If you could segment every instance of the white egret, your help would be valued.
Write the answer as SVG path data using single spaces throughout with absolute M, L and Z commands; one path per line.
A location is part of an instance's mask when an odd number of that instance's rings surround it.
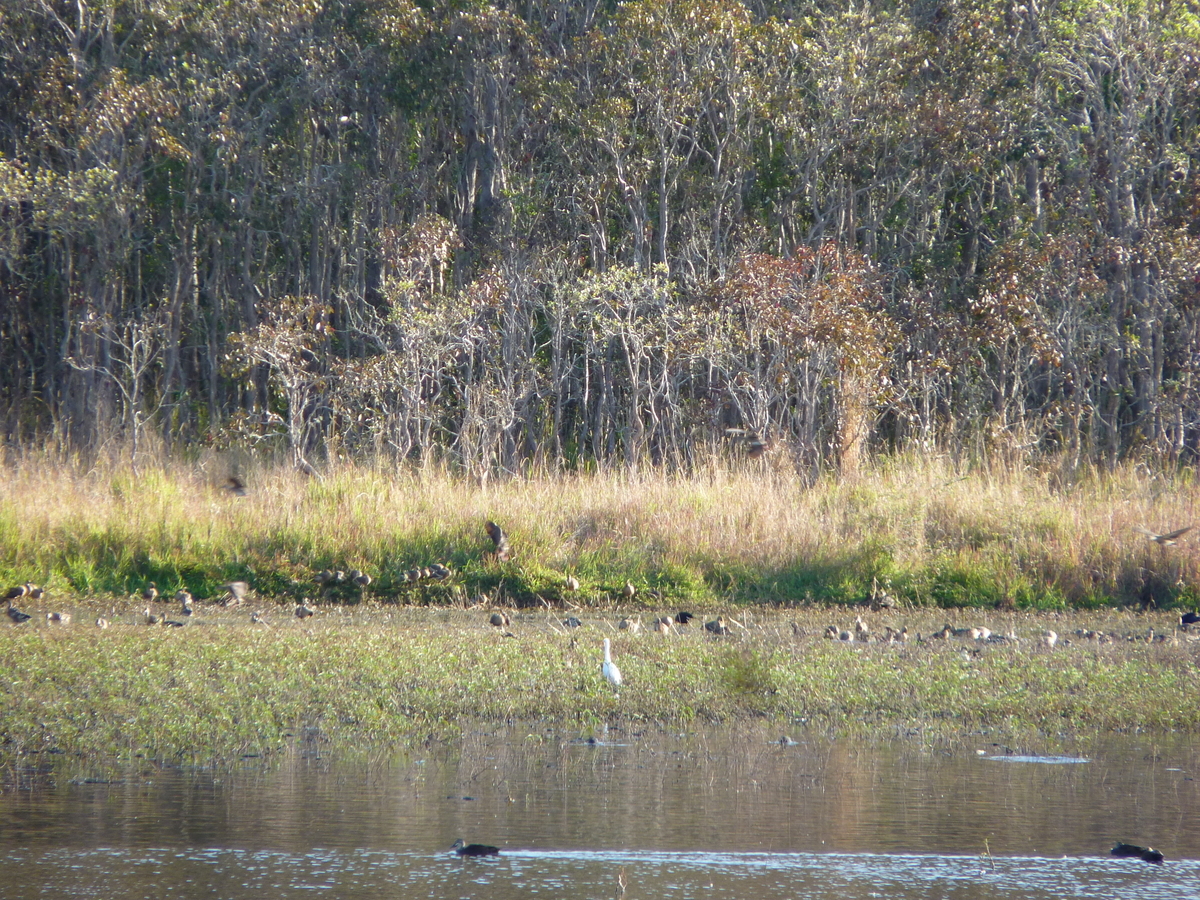
M 613 661 L 611 657 L 610 640 L 606 637 L 603 641 L 604 659 L 602 667 L 602 674 L 605 679 L 617 689 L 622 683 L 622 677 L 619 669 Z

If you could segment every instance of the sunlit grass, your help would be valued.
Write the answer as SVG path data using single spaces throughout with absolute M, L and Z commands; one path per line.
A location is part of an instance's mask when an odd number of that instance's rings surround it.
M 1144 637 L 1148 623 L 1164 633 L 1172 629 L 1168 614 L 1075 614 L 1073 619 L 1026 613 L 988 615 L 992 628 L 1015 630 L 1024 638 L 1017 646 L 929 640 L 896 646 L 824 640 L 819 635 L 825 622 L 849 625 L 849 613 L 817 610 L 754 613 L 730 638 L 714 638 L 695 625 L 671 636 L 616 631 L 615 615 L 591 614 L 583 628 L 568 630 L 546 612 L 515 617 L 510 637 L 487 624 L 484 610 L 365 610 L 351 618 L 327 606 L 314 622 L 300 623 L 279 613 L 271 627 L 234 623 L 226 611 L 204 610 L 202 622 L 175 629 L 145 626 L 129 613 L 104 632 L 87 623 L 0 628 L 1 761 L 50 751 L 81 759 L 148 758 L 190 763 L 274 755 L 305 740 L 332 747 L 380 747 L 453 732 L 467 722 L 537 721 L 584 728 L 590 723 L 613 720 L 664 726 L 763 719 L 791 726 L 870 733 L 882 727 L 955 734 L 983 728 L 1017 732 L 1200 728 L 1198 644 L 1127 641 L 1124 636 Z M 1048 650 L 1036 640 L 1045 624 L 1054 624 L 1065 637 L 1090 615 L 1093 624 L 1120 634 L 1115 644 L 1074 643 Z M 895 611 L 867 615 L 877 628 L 884 621 L 931 633 L 942 621 L 938 611 Z M 626 681 L 617 695 L 600 675 L 600 639 L 609 636 Z
M 1196 521 L 1198 493 L 1189 469 L 1171 476 L 1132 467 L 1059 485 L 1051 474 L 1028 469 L 961 472 L 944 459 L 883 459 L 865 477 L 846 483 L 831 477 L 812 483 L 779 468 L 707 469 L 687 477 L 623 473 L 553 477 L 478 484 L 432 472 L 417 474 L 369 466 L 345 466 L 312 481 L 287 468 L 250 472 L 250 496 L 236 497 L 219 488 L 224 473 L 179 465 L 144 470 L 88 470 L 36 461 L 0 471 L 0 583 L 40 582 L 59 594 L 126 595 L 154 580 L 165 591 L 186 587 L 199 597 L 213 596 L 223 582 L 241 578 L 265 595 L 298 597 L 313 593 L 312 573 L 322 568 L 364 569 L 374 577 L 371 597 L 409 603 L 470 601 L 483 594 L 528 604 L 562 600 L 568 574 L 583 582 L 575 602 L 604 605 L 630 581 L 640 590 L 694 603 L 857 602 L 867 597 L 875 578 L 908 603 L 950 607 L 963 605 L 1056 608 L 1113 604 L 1191 605 L 1200 600 L 1200 558 L 1189 545 L 1161 548 L 1133 530 L 1137 526 L 1166 530 Z M 502 565 L 491 561 L 483 521 L 498 520 L 511 538 L 515 559 Z M 403 573 L 436 561 L 449 564 L 458 574 L 447 584 L 407 584 Z M 347 602 L 359 599 L 358 591 L 343 587 L 334 596 Z

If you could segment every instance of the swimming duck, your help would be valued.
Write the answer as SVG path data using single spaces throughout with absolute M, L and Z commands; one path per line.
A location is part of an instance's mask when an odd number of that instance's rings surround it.
M 1124 858 L 1138 858 L 1151 863 L 1161 864 L 1165 858 L 1161 852 L 1149 847 L 1143 847 L 1122 842 L 1118 842 L 1111 850 L 1111 855 Z
M 458 838 L 450 850 L 460 856 L 469 857 L 497 856 L 500 852 L 498 847 L 474 843 L 470 844 L 465 844 L 462 838 Z

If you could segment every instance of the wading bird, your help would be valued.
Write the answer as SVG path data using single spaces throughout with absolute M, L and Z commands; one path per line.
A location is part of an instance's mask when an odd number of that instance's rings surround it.
M 603 676 L 615 689 L 619 688 L 622 683 L 622 677 L 619 669 L 616 664 L 612 661 L 611 655 L 610 640 L 606 638 L 603 641 L 604 660 L 602 666 L 602 672 Z
M 480 844 L 465 844 L 462 838 L 458 838 L 450 850 L 460 856 L 469 857 L 498 856 L 500 852 L 498 847 Z

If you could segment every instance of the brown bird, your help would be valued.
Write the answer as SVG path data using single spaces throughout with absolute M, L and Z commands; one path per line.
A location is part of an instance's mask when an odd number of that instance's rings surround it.
M 160 596 L 155 582 L 150 582 L 148 586 L 142 591 L 142 598 L 147 602 L 153 602 Z
M 655 625 L 656 631 L 661 634 L 670 634 L 672 631 L 672 619 L 669 617 L 662 617 L 656 620 Z
M 194 615 L 193 598 L 187 590 L 176 593 L 176 599 L 180 602 L 181 610 L 182 616 L 190 616 Z
M 639 619 L 635 618 L 623 618 L 618 624 L 618 629 L 630 631 L 631 633 L 636 634 L 641 630 L 641 623 Z
M 1170 546 L 1175 544 L 1178 538 L 1190 531 L 1195 526 L 1187 526 L 1167 533 L 1159 534 L 1140 526 L 1134 526 L 1133 530 L 1144 535 L 1150 540 L 1162 546 Z
M 228 595 L 221 602 L 226 606 L 237 606 L 244 602 L 244 600 L 249 590 L 248 584 L 243 581 L 233 581 L 222 586 Z
M 37 585 L 27 584 L 27 596 L 32 600 L 36 601 L 41 599 L 45 593 L 45 589 Z
M 623 595 L 626 600 L 630 600 L 636 595 L 637 591 L 636 587 L 628 580 L 623 590 Z
M 490 615 L 489 621 L 490 625 L 499 628 L 508 627 L 510 624 L 510 620 L 508 616 L 501 612 L 495 612 Z
M 102 617 L 98 617 L 95 624 L 98 628 L 103 629 L 107 629 L 110 623 L 106 618 Z
M 565 589 L 572 592 L 578 591 L 580 587 L 580 582 L 574 575 L 567 575 L 565 583 Z
M 506 536 L 501 528 L 495 522 L 488 520 L 485 524 L 485 529 L 489 537 L 493 542 L 495 550 L 496 559 L 500 561 L 507 561 L 510 557 L 511 549 Z
M 364 590 L 372 583 L 372 579 L 370 575 L 360 570 L 352 570 L 350 574 L 351 581 L 361 589 Z
M 29 587 L 28 583 L 10 588 L 6 594 L 5 599 L 9 601 L 10 603 L 15 600 L 20 599 L 26 596 L 28 592 Z
M 245 483 L 239 475 L 233 474 L 228 477 L 223 487 L 231 493 L 236 496 L 242 497 L 247 495 L 247 491 Z
M 70 624 L 72 618 L 70 613 L 56 612 L 46 614 L 47 621 L 54 624 L 61 624 L 63 625 Z

